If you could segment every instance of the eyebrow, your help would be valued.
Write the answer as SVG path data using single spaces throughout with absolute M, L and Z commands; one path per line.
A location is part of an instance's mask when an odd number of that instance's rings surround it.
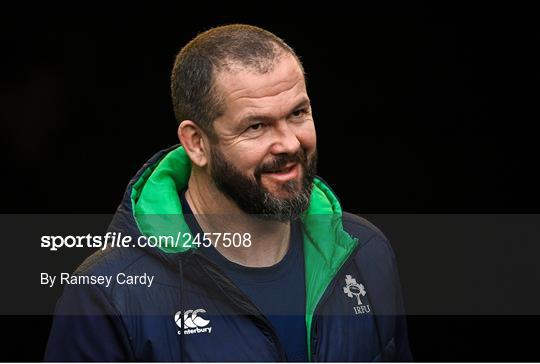
M 267 115 L 250 113 L 240 119 L 239 126 L 243 126 L 246 125 L 253 120 L 258 120 L 266 122 L 270 122 L 275 120 L 275 117 Z M 310 98 L 304 97 L 292 108 L 287 113 L 287 115 L 301 108 L 310 107 Z

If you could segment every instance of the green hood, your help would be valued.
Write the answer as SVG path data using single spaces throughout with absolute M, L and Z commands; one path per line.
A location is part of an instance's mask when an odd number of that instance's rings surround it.
M 315 178 L 309 206 L 301 218 L 304 226 L 303 242 L 305 259 L 306 304 L 306 320 L 308 339 L 308 351 L 311 357 L 310 342 L 312 318 L 316 307 L 325 290 L 356 246 L 359 242 L 343 230 L 342 219 L 342 210 L 338 200 L 328 186 L 319 179 Z M 134 216 L 140 231 L 147 236 L 175 236 L 179 233 L 191 232 L 183 216 L 179 194 L 187 186 L 191 170 L 191 163 L 183 147 L 178 147 L 167 154 L 157 163 L 147 168 L 133 185 L 131 195 Z M 196 247 L 185 248 L 180 247 L 165 247 L 159 248 L 167 253 L 179 253 Z

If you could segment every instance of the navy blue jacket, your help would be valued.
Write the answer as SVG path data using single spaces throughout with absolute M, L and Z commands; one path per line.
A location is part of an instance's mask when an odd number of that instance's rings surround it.
M 140 285 L 67 285 L 58 303 L 45 357 L 49 361 L 287 361 L 283 348 L 269 322 L 224 273 L 195 247 L 175 247 L 108 248 L 87 258 L 74 274 L 81 275 L 151 275 L 155 277 L 151 287 Z M 411 357 L 396 262 L 391 246 L 383 234 L 366 220 L 342 211 L 338 200 L 323 180 L 316 178 L 309 208 L 302 217 L 306 278 L 306 313 L 307 343 L 311 361 L 410 361 Z M 157 154 L 145 164 L 132 180 L 108 230 L 134 237 L 169 234 L 187 230 L 177 195 L 187 185 L 191 166 L 183 148 L 175 146 Z

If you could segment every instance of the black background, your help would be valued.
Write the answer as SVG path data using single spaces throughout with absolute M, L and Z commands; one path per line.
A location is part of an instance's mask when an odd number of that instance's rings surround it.
M 308 6 L 272 3 L 237 7 L 194 4 L 150 3 L 113 8 L 55 7 L 4 9 L 1 16 L 0 105 L 2 150 L 1 213 L 113 213 L 131 176 L 155 152 L 176 142 L 176 126 L 169 97 L 169 74 L 176 52 L 196 34 L 216 25 L 239 22 L 262 26 L 283 38 L 300 54 L 307 72 L 308 88 L 314 109 L 320 158 L 319 173 L 339 195 L 346 210 L 357 214 L 391 213 L 539 213 L 538 142 L 538 54 L 539 28 L 532 9 L 518 6 L 495 8 L 491 5 L 429 7 L 417 5 Z M 416 361 L 540 361 L 536 340 L 539 317 L 411 316 L 409 320 L 411 345 Z M 41 360 L 51 322 L 49 317 L 3 317 L 1 360 Z M 414 285 L 409 248 L 394 241 L 405 292 Z M 441 260 L 439 267 L 452 267 L 451 262 Z

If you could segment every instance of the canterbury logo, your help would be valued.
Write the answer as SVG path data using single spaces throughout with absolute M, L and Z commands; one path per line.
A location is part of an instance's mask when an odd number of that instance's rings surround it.
M 184 330 L 179 330 L 177 334 L 184 334 L 207 333 L 211 333 L 213 327 L 207 327 L 209 324 L 211 322 L 198 315 L 206 313 L 206 310 L 202 309 L 197 309 L 195 310 L 186 310 L 182 315 L 181 311 L 176 312 L 174 319 L 177 326 L 181 329 L 183 324 Z

